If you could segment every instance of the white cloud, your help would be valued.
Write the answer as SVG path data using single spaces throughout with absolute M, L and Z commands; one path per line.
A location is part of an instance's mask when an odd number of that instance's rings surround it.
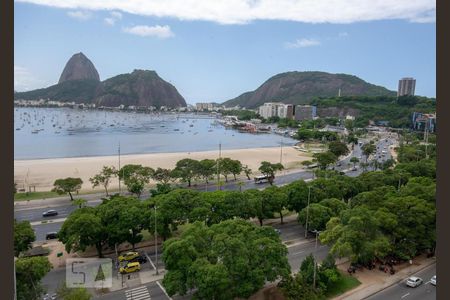
M 346 32 L 340 32 L 338 35 L 339 38 L 344 38 L 349 36 L 350 35 Z
M 144 37 L 152 36 L 160 38 L 169 38 L 175 35 L 173 33 L 168 25 L 160 26 L 161 25 L 151 26 L 142 25 L 138 25 L 136 26 L 123 28 L 124 32 Z
M 70 17 L 76 19 L 80 21 L 84 21 L 88 20 L 92 17 L 92 13 L 88 11 L 70 11 L 66 14 Z
M 309 0 L 180 0 L 129 0 L 125 1 L 121 0 L 15 0 L 19 2 L 25 2 L 54 7 L 69 9 L 98 10 L 115 10 L 137 15 L 163 17 L 172 17 L 181 20 L 195 20 L 208 21 L 226 24 L 244 24 L 256 20 L 285 20 L 309 23 L 351 23 L 355 22 L 394 19 L 407 20 L 413 22 L 435 22 L 436 5 L 435 0 Z
M 115 25 L 116 21 L 121 20 L 122 18 L 122 14 L 120 12 L 114 11 L 110 13 L 110 17 L 104 18 L 105 25 L 106 24 L 111 26 Z
M 44 81 L 37 78 L 30 72 L 27 68 L 16 65 L 14 65 L 14 90 L 19 91 L 26 91 L 38 88 L 42 88 L 45 83 Z
M 300 48 L 316 46 L 320 45 L 321 43 L 319 40 L 315 39 L 301 38 L 303 39 L 298 39 L 294 42 L 289 42 L 285 43 L 285 47 L 288 48 Z

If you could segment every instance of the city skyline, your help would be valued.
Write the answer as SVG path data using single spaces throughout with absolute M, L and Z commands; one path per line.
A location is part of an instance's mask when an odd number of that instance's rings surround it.
M 103 80 L 122 73 L 128 73 L 135 69 L 155 70 L 162 78 L 173 84 L 190 105 L 199 102 L 222 102 L 257 88 L 274 74 L 290 71 L 320 71 L 355 75 L 370 83 L 383 86 L 393 91 L 397 90 L 398 79 L 405 77 L 413 77 L 417 80 L 416 95 L 435 97 L 436 91 L 435 32 L 435 5 L 429 1 L 418 1 L 413 8 L 404 1 L 396 2 L 382 1 L 379 5 L 386 9 L 367 4 L 374 12 L 370 14 L 357 6 L 352 14 L 342 14 L 339 19 L 333 19 L 327 11 L 310 16 L 301 13 L 289 15 L 280 10 L 271 17 L 263 8 L 255 8 L 251 5 L 266 7 L 270 1 L 255 2 L 241 1 L 249 14 L 242 15 L 227 8 L 215 19 L 208 18 L 209 14 L 200 9 L 196 15 L 181 14 L 181 9 L 167 7 L 162 12 L 157 5 L 138 8 L 131 1 L 130 8 L 105 4 L 100 1 L 77 1 L 77 5 L 55 1 L 26 0 L 15 2 L 15 90 L 22 91 L 45 87 L 56 83 L 66 62 L 73 54 L 81 51 L 93 62 Z M 291 8 L 301 8 L 302 2 L 283 1 Z M 341 1 L 341 9 L 351 5 L 351 1 Z

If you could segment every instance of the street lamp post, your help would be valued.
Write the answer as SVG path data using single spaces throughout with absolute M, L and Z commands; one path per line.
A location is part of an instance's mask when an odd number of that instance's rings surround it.
M 308 198 L 306 214 L 306 218 L 305 233 L 305 238 L 307 238 L 308 227 L 309 215 L 310 196 L 311 191 L 311 187 L 309 185 L 308 188 Z
M 155 212 L 155 228 L 154 232 L 155 238 L 155 263 L 156 275 L 158 275 L 158 253 L 157 236 L 157 221 L 156 210 L 157 208 L 155 204 L 154 208 Z
M 313 282 L 313 287 L 315 290 L 316 284 L 316 273 L 317 265 L 316 256 L 317 248 L 318 234 L 321 232 L 316 230 L 315 231 L 316 236 L 315 239 L 315 248 L 313 257 L 314 259 L 314 265 Z

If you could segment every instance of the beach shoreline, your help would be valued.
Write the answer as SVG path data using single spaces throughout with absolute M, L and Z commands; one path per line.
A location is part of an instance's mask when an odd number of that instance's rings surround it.
M 99 172 L 103 166 L 114 166 L 118 168 L 119 161 L 118 154 L 114 156 L 98 156 L 59 158 L 14 160 L 14 179 L 17 184 L 18 189 L 25 188 L 27 191 L 30 186 L 32 191 L 50 191 L 53 187 L 53 183 L 57 178 L 76 177 L 80 177 L 83 181 L 82 191 L 102 191 L 101 187 L 93 189 L 89 181 L 89 179 Z M 262 161 L 268 161 L 274 163 L 280 162 L 280 157 L 283 165 L 287 169 L 298 168 L 301 161 L 312 159 L 308 154 L 299 151 L 290 146 L 281 148 L 277 147 L 249 148 L 243 149 L 221 150 L 221 158 L 227 157 L 241 161 L 242 165 L 247 165 L 252 169 L 254 174 L 259 174 L 258 167 Z M 171 169 L 175 167 L 176 162 L 185 158 L 189 158 L 198 160 L 205 159 L 217 159 L 219 156 L 219 150 L 211 151 L 187 152 L 157 153 L 120 155 L 120 160 L 121 166 L 128 164 L 140 164 L 151 167 L 155 169 L 159 167 Z M 113 189 L 118 188 L 118 181 L 115 177 L 111 182 L 109 188 Z

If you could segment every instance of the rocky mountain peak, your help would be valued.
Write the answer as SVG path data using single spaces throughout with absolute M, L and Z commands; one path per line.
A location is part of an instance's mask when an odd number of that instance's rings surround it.
M 82 80 L 89 79 L 93 80 L 100 81 L 99 75 L 93 63 L 81 52 L 73 55 L 66 64 L 64 69 L 61 75 L 58 83 L 60 83 L 71 80 Z

